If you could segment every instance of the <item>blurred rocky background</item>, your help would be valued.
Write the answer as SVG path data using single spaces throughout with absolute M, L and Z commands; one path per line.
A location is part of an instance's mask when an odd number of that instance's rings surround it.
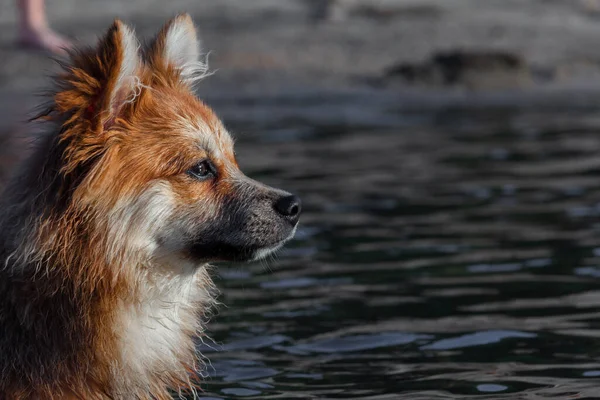
M 240 123 L 277 124 L 278 120 L 309 118 L 312 123 L 387 125 L 399 122 L 381 113 L 388 108 L 425 110 L 454 106 L 583 107 L 594 105 L 600 93 L 600 0 L 485 0 L 171 0 L 47 0 L 47 10 L 51 25 L 58 31 L 83 44 L 93 44 L 116 16 L 135 26 L 140 37 L 150 38 L 166 19 L 179 12 L 190 12 L 197 24 L 214 74 L 200 85 L 199 92 L 226 119 L 234 119 Z M 48 76 L 57 67 L 47 54 L 25 50 L 16 46 L 16 6 L 14 1 L 0 2 L 0 133 L 23 131 L 21 123 L 39 100 L 34 96 L 49 86 Z
M 201 92 L 208 97 L 300 95 L 312 92 L 368 91 L 376 95 L 384 91 L 399 94 L 499 91 L 535 92 L 540 91 L 596 91 L 600 86 L 600 1 L 594 0 L 485 0 L 202 0 L 129 0 L 48 0 L 47 8 L 52 27 L 84 44 L 92 44 L 116 16 L 132 24 L 143 38 L 152 35 L 166 19 L 178 12 L 188 11 L 197 22 L 206 52 L 210 52 L 211 67 L 218 72 L 201 86 Z M 45 76 L 55 67 L 45 54 L 26 51 L 15 46 L 16 10 L 13 0 L 0 3 L 0 119 L 4 125 L 20 113 L 19 105 L 28 105 L 30 96 L 48 82 Z

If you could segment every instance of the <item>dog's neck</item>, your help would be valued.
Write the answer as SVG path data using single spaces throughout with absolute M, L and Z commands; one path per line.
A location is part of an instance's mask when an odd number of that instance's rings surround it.
M 155 381 L 157 376 L 164 376 L 165 384 L 189 380 L 189 372 L 198 369 L 194 337 L 204 336 L 202 320 L 205 320 L 214 300 L 212 291 L 213 285 L 206 267 L 186 269 L 187 273 L 175 273 L 169 270 L 165 271 L 162 266 L 149 266 L 140 279 L 135 298 L 121 302 L 116 313 L 115 327 L 119 345 L 119 355 L 121 362 L 113 368 L 114 379 L 123 390 L 131 390 L 137 388 L 142 391 Z M 160 270 L 151 271 L 152 267 Z M 185 386 L 194 387 L 190 384 Z

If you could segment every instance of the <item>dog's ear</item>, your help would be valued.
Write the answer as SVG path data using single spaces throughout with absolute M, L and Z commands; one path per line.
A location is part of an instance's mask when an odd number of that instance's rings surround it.
M 105 86 L 101 87 L 102 93 L 99 92 L 97 101 L 91 105 L 100 116 L 104 126 L 110 125 L 119 114 L 124 105 L 132 102 L 139 93 L 140 80 L 139 75 L 142 64 L 139 53 L 140 45 L 133 30 L 119 20 L 115 21 L 99 44 L 97 51 L 97 59 L 105 74 Z
M 196 29 L 189 14 L 181 14 L 166 23 L 157 35 L 150 49 L 150 59 L 153 65 L 159 65 L 164 68 L 173 69 L 178 72 L 179 80 L 190 86 L 197 80 L 206 74 L 207 70 L 207 65 L 200 61 L 200 44 L 197 36 Z
M 95 48 L 71 52 L 71 63 L 63 65 L 65 72 L 56 79 L 59 87 L 54 97 L 55 109 L 59 115 L 72 114 L 67 122 L 73 124 L 88 121 L 93 125 L 93 131 L 108 128 L 122 111 L 124 105 L 131 102 L 139 94 L 142 63 L 139 53 L 139 44 L 132 30 L 117 19 Z
M 105 147 L 109 129 L 117 119 L 125 116 L 125 112 L 141 93 L 142 86 L 141 79 L 144 68 L 139 52 L 139 44 L 132 30 L 117 19 L 95 47 L 75 50 L 70 53 L 71 62 L 62 64 L 64 71 L 55 79 L 57 86 L 51 107 L 40 115 L 40 118 L 56 119 L 62 122 L 61 140 L 68 145 L 63 154 L 65 162 L 63 170 L 69 173 L 86 161 L 90 160 L 101 153 Z

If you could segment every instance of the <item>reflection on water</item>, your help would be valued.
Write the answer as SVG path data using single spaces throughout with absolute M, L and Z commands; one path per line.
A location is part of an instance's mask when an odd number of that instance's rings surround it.
M 394 126 L 333 126 L 309 120 L 289 119 L 267 127 L 232 121 L 233 132 L 238 131 L 240 162 L 250 176 L 301 194 L 306 209 L 297 238 L 273 261 L 261 264 L 223 267 L 218 279 L 224 305 L 210 327 L 216 344 L 207 343 L 201 350 L 210 360 L 205 398 L 316 399 L 453 399 L 471 396 L 484 399 L 590 398 L 600 396 L 600 121 L 593 113 L 565 114 L 538 112 L 457 110 L 419 115 L 395 116 L 398 120 L 415 121 Z

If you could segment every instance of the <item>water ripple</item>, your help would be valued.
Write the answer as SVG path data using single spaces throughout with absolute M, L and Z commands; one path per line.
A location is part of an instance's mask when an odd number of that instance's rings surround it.
M 429 114 L 404 111 L 390 103 L 376 114 L 394 124 L 362 125 L 334 124 L 320 120 L 282 120 L 267 127 L 231 119 L 232 129 L 248 132 L 238 138 L 239 162 L 250 176 L 301 194 L 304 210 L 298 235 L 277 258 L 266 263 L 221 268 L 222 308 L 210 326 L 210 334 L 220 346 L 204 351 L 209 358 L 208 379 L 203 385 L 206 398 L 315 399 L 347 398 L 377 400 L 594 398 L 598 398 L 600 370 L 600 165 L 600 120 L 593 111 L 565 113 L 505 108 L 441 109 Z M 328 109 L 316 99 L 311 111 Z

